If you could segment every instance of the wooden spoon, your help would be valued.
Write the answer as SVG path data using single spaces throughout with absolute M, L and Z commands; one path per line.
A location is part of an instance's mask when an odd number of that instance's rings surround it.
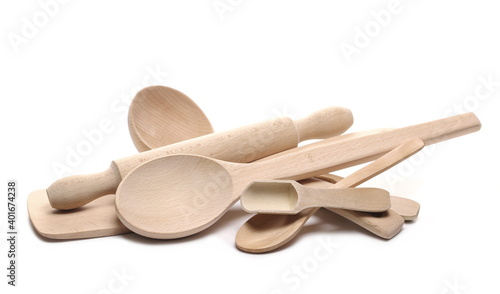
M 240 200 L 243 209 L 250 213 L 275 214 L 296 214 L 301 211 L 308 208 L 325 207 L 345 209 L 368 212 L 380 212 L 387 211 L 391 206 L 390 195 L 386 190 L 375 188 L 362 188 L 352 189 L 346 188 L 332 189 L 310 188 L 304 186 L 295 181 L 285 180 L 277 180 L 273 181 L 255 181 L 248 186 L 243 192 Z
M 303 211 L 297 215 L 289 216 L 275 216 L 274 219 L 257 215 L 248 220 L 239 230 L 236 237 L 236 246 L 241 250 L 253 253 L 259 253 L 271 251 L 283 245 L 292 239 L 297 234 L 307 221 L 320 208 L 311 208 Z M 354 187 L 370 179 L 411 156 L 423 148 L 424 142 L 417 138 L 404 143 L 373 162 L 334 184 L 331 188 L 339 188 Z M 404 222 L 403 218 L 391 210 L 387 213 L 385 226 L 374 226 L 370 219 L 370 214 L 364 214 L 357 212 L 339 209 L 329 209 L 361 225 L 368 224 L 367 228 L 372 230 L 376 234 L 385 238 L 391 238 L 397 234 L 401 229 Z M 375 222 L 378 222 L 379 218 L 374 218 Z
M 118 217 L 127 228 L 141 235 L 153 238 L 168 239 L 184 237 L 202 231 L 217 221 L 238 199 L 244 188 L 251 182 L 257 179 L 302 179 L 367 161 L 380 157 L 398 146 L 404 141 L 417 137 L 427 144 L 431 144 L 479 130 L 480 124 L 475 114 L 468 113 L 404 128 L 391 130 L 381 133 L 348 140 L 332 138 L 308 145 L 306 150 L 299 148 L 295 152 L 266 161 L 247 164 L 232 163 L 194 155 L 175 155 L 158 158 L 139 166 L 126 176 L 117 189 L 115 203 Z
M 138 92 L 132 101 L 129 110 L 128 119 L 129 131 L 134 144 L 139 151 L 142 152 L 209 134 L 214 132 L 210 122 L 198 105 L 187 96 L 181 92 L 175 89 L 163 86 L 151 86 L 145 88 Z

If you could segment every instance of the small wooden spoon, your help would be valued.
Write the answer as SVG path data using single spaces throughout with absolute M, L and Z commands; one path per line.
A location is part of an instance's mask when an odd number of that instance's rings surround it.
M 295 214 L 305 209 L 315 207 L 325 207 L 345 209 L 368 212 L 380 212 L 387 211 L 391 206 L 390 195 L 386 190 L 375 188 L 347 188 L 331 189 L 309 188 L 302 185 L 294 181 L 286 180 L 276 180 L 274 181 L 256 181 L 249 185 L 243 192 L 241 196 L 241 204 L 243 209 L 250 213 L 275 214 Z
M 274 215 L 273 218 L 257 215 L 248 220 L 239 230 L 236 237 L 236 246 L 241 250 L 253 253 L 261 253 L 271 251 L 280 247 L 295 237 L 308 220 L 320 208 L 312 208 L 303 211 L 296 215 L 291 216 L 281 215 Z M 420 139 L 416 138 L 403 144 L 376 160 L 345 178 L 341 180 L 332 187 L 339 188 L 354 187 L 386 170 L 414 154 L 423 148 L 424 144 Z M 385 217 L 385 222 L 381 222 L 376 218 L 372 218 L 371 214 L 339 209 L 329 209 L 335 212 L 366 228 L 374 233 L 387 239 L 389 239 L 396 235 L 401 229 L 404 222 L 403 218 L 392 210 L 388 210 L 386 214 L 381 217 Z
M 143 89 L 137 93 L 132 102 L 129 109 L 128 119 L 129 131 L 134 144 L 139 151 L 142 152 L 194 138 L 213 133 L 213 129 L 210 122 L 198 105 L 187 96 L 181 92 L 175 89 L 163 86 L 151 86 Z
M 480 122 L 474 114 L 469 113 L 376 134 L 349 140 L 342 140 L 341 136 L 327 139 L 311 144 L 305 149 L 298 148 L 292 153 L 266 161 L 247 164 L 232 163 L 194 155 L 175 155 L 157 158 L 140 165 L 127 175 L 120 184 L 116 193 L 115 205 L 118 217 L 127 228 L 143 236 L 161 239 L 170 239 L 188 236 L 206 229 L 218 220 L 238 199 L 244 188 L 251 182 L 257 179 L 292 179 L 299 180 L 372 160 L 381 157 L 407 140 L 417 137 L 428 145 L 480 130 Z

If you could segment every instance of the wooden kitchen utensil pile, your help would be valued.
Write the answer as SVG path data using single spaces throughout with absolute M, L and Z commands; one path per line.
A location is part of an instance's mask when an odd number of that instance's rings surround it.
M 129 112 L 129 129 L 135 145 L 141 153 L 113 161 L 108 169 L 100 173 L 59 179 L 45 190 L 35 191 L 28 196 L 28 209 L 33 226 L 42 236 L 53 239 L 76 239 L 109 236 L 131 232 L 156 239 L 174 239 L 198 233 L 212 225 L 241 198 L 241 205 L 246 211 L 257 214 L 244 223 L 236 235 L 236 246 L 241 250 L 254 253 L 275 250 L 296 236 L 304 224 L 319 208 L 323 207 L 350 220 L 382 238 L 390 239 L 400 231 L 404 222 L 414 220 L 418 214 L 420 206 L 415 201 L 390 195 L 388 191 L 377 188 L 354 188 L 409 157 L 428 145 L 478 131 L 482 125 L 473 113 L 458 115 L 421 124 L 395 129 L 378 129 L 341 135 L 353 124 L 352 114 L 348 109 L 337 107 L 326 108 L 296 121 L 286 118 L 279 118 L 223 132 L 212 133 L 210 122 L 195 103 L 179 91 L 159 85 L 142 89 L 134 99 Z M 372 162 L 343 179 L 327 173 L 371 161 Z M 324 139 L 317 142 L 297 147 L 298 143 L 311 139 Z

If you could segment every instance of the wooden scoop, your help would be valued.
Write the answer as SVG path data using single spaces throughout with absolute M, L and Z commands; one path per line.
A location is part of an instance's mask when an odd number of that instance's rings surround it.
M 404 128 L 390 130 L 385 132 L 342 141 L 341 136 L 308 145 L 306 149 L 297 148 L 295 152 L 266 161 L 243 164 L 228 162 L 195 155 L 174 155 L 152 160 L 138 167 L 124 178 L 117 190 L 115 201 L 118 217 L 127 228 L 141 235 L 153 238 L 168 239 L 184 237 L 202 231 L 217 221 L 238 199 L 242 191 L 248 184 L 257 179 L 303 179 L 377 158 L 397 147 L 404 141 L 417 137 L 427 144 L 435 143 L 479 130 L 480 124 L 475 114 L 468 113 Z
M 72 209 L 82 206 L 104 195 L 114 193 L 122 179 L 134 168 L 147 161 L 167 155 L 183 153 L 202 155 L 234 162 L 248 162 L 285 150 L 295 147 L 301 141 L 331 137 L 342 133 L 352 125 L 352 113 L 347 109 L 340 107 L 330 107 L 316 112 L 305 118 L 294 121 L 289 118 L 279 118 L 223 132 L 215 133 L 192 139 L 133 155 L 128 157 L 113 161 L 108 169 L 100 173 L 88 175 L 72 176 L 61 179 L 52 184 L 47 190 L 48 197 L 52 207 L 65 210 Z
M 254 216 L 243 225 L 238 232 L 236 238 L 236 246 L 241 250 L 253 253 L 259 253 L 271 251 L 285 244 L 293 238 L 297 234 L 307 221 L 319 208 L 305 210 L 298 214 L 293 216 L 275 216 L 274 219 L 269 217 Z M 370 179 L 409 157 L 423 148 L 424 144 L 420 139 L 416 138 L 404 143 L 368 165 L 345 178 L 335 178 L 331 176 L 321 176 L 317 179 L 323 179 L 335 183 L 330 189 L 337 188 L 354 187 Z M 341 209 L 329 208 L 332 211 L 352 221 L 378 235 L 387 239 L 394 237 L 401 229 L 405 219 L 390 209 L 385 215 L 377 217 L 370 214 Z M 314 185 L 314 182 L 309 182 L 308 185 Z
M 391 207 L 390 194 L 385 190 L 376 188 L 334 189 L 308 188 L 294 181 L 286 180 L 276 180 L 274 181 L 255 181 L 248 186 L 243 192 L 240 200 L 243 209 L 250 213 L 275 214 L 296 214 L 304 209 L 316 207 L 326 207 L 368 212 L 381 212 L 386 211 Z
M 210 122 L 198 105 L 187 96 L 181 92 L 175 89 L 163 86 L 151 86 L 145 88 L 138 92 L 132 101 L 129 109 L 128 120 L 129 130 L 132 140 L 138 151 L 142 152 L 213 133 L 213 129 Z

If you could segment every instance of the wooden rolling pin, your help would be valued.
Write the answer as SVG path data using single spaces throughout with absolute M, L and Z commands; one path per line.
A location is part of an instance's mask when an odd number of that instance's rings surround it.
M 122 179 L 134 168 L 143 163 L 156 158 L 173 154 L 194 154 L 234 162 L 249 162 L 282 151 L 296 147 L 299 142 L 311 139 L 323 139 L 343 133 L 352 125 L 353 120 L 351 111 L 341 107 L 330 107 L 316 112 L 307 117 L 294 121 L 289 118 L 278 118 L 223 132 L 214 133 L 141 153 L 113 161 L 108 169 L 102 172 L 94 174 L 70 176 L 59 180 L 48 187 L 47 192 L 50 203 L 53 208 L 67 210 L 82 206 L 104 195 L 114 193 Z

